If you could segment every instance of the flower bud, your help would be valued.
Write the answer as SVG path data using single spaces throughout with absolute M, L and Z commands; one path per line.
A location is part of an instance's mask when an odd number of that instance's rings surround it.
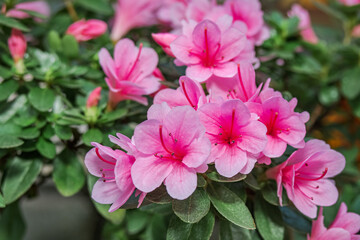
M 9 39 L 8 40 L 8 46 L 13 59 L 14 59 L 15 63 L 16 63 L 23 58 L 26 51 L 27 45 L 25 38 L 21 31 L 16 29 L 12 29 L 11 35 Z
M 107 24 L 104 22 L 100 20 L 95 19 L 87 20 L 82 19 L 70 25 L 66 32 L 66 34 L 73 35 L 78 42 L 85 41 L 87 41 L 98 37 L 105 33 L 107 29 Z
M 102 88 L 100 87 L 98 87 L 94 89 L 90 94 L 87 100 L 86 106 L 87 108 L 96 107 L 98 104 L 100 99 L 101 93 Z

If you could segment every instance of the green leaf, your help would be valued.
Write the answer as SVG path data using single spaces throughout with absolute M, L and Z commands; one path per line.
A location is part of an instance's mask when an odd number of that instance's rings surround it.
M 271 205 L 264 201 L 260 195 L 258 194 L 255 199 L 255 208 L 254 212 L 256 224 L 261 236 L 266 240 L 280 240 L 284 239 L 284 228 L 281 217 L 280 218 L 281 214 L 278 207 Z
M 48 124 L 48 126 L 47 124 L 43 130 L 42 135 L 42 136 L 47 139 L 49 139 L 53 137 L 55 133 L 54 128 L 53 129 L 52 125 Z
M 215 222 L 215 217 L 212 212 L 208 212 L 208 214 L 197 223 L 194 224 L 186 223 L 181 220 L 174 215 L 171 219 L 167 232 L 166 240 L 190 240 L 194 239 L 209 240 L 212 234 Z
M 8 68 L 6 68 L 0 65 L 0 77 L 4 79 L 7 79 L 13 76 L 13 72 Z
M 111 15 L 113 11 L 111 7 L 108 2 L 109 1 L 99 0 L 76 0 L 75 3 L 76 3 L 87 9 L 97 13 L 108 15 Z
M 72 130 L 71 128 L 67 126 L 55 125 L 54 128 L 55 129 L 55 133 L 59 138 L 63 140 L 67 140 L 71 139 L 72 135 Z
M 0 239 L 9 240 L 22 240 L 25 233 L 26 226 L 19 207 L 17 203 L 13 203 L 5 208 L 2 213 L 0 220 Z
M 277 195 L 277 186 L 275 182 L 271 181 L 266 184 L 261 191 L 262 194 L 265 200 L 269 203 L 276 206 L 279 206 L 279 199 Z M 289 204 L 289 200 L 286 194 L 285 195 L 285 191 L 283 191 L 282 200 L 283 206 L 287 206 Z
M 254 174 L 249 173 L 251 174 L 248 174 L 244 181 L 251 189 L 256 190 L 260 190 L 260 186 L 259 185 L 256 178 L 252 175 Z
M 212 180 L 218 182 L 237 182 L 245 179 L 246 177 L 246 175 L 240 173 L 230 178 L 227 178 L 222 176 L 216 172 L 212 172 L 206 175 Z
M 89 129 L 84 135 L 83 133 L 82 139 L 85 145 L 90 146 L 91 146 L 91 142 L 96 142 L 101 143 L 103 140 L 103 136 L 102 132 L 99 129 L 93 128 L 91 129 Z
M 51 142 L 47 140 L 42 137 L 41 136 L 36 144 L 36 148 L 42 156 L 43 156 L 49 159 L 53 159 L 56 155 L 56 149 L 55 145 Z
M 102 204 L 100 204 L 94 201 L 92 201 L 96 209 L 100 214 L 103 217 L 107 220 L 116 225 L 120 225 L 123 221 L 125 217 L 126 213 L 126 210 L 124 209 L 119 209 L 113 212 L 109 212 L 110 205 Z M 98 178 L 94 176 L 90 175 L 89 174 L 87 179 L 88 181 L 88 189 L 90 193 L 90 195 L 93 187 Z
M 149 193 L 146 195 L 146 199 L 154 203 L 161 204 L 165 204 L 169 203 L 173 200 L 167 192 L 166 187 L 163 185 L 161 185 L 161 186 L 157 188 L 153 191 Z
M 0 192 L 0 208 L 4 208 L 6 205 L 5 200 L 2 194 Z
M 172 205 L 173 207 L 174 213 L 183 221 L 187 223 L 195 223 L 199 221 L 209 212 L 210 206 L 210 201 L 206 193 L 203 189 L 199 188 L 191 195 L 191 196 L 184 200 L 174 200 Z
M 17 11 L 21 11 L 27 13 L 31 16 L 42 19 L 46 19 L 48 17 L 36 11 L 27 10 L 23 9 L 17 8 Z
M 349 99 L 353 99 L 357 97 L 360 93 L 360 86 L 359 82 L 360 74 L 360 68 L 354 68 L 356 69 L 352 69 L 345 72 L 344 76 L 341 81 L 341 90 L 343 94 L 343 95 Z
M 202 176 L 199 174 L 197 174 L 197 187 L 205 187 L 207 183 L 203 176 Z
M 24 142 L 15 136 L 7 135 L 1 135 L 0 138 L 0 149 L 5 149 L 14 148 L 22 145 Z
M 37 177 L 40 172 L 42 165 L 41 161 L 37 159 L 29 160 L 24 160 L 17 157 L 12 159 L 10 164 L 8 166 L 7 171 L 5 177 L 3 181 L 2 190 L 6 204 L 12 203 L 16 200 L 28 190 L 35 181 Z
M 22 130 L 22 131 L 19 135 L 20 138 L 25 139 L 34 139 L 36 138 L 40 135 L 40 131 L 36 128 L 34 127 L 30 127 L 32 128 L 27 128 Z
M 326 106 L 329 106 L 339 101 L 340 99 L 340 95 L 337 87 L 333 86 L 328 86 L 330 87 L 325 87 L 321 89 L 319 96 L 319 102 Z
M 101 123 L 105 123 L 112 122 L 116 120 L 118 120 L 126 116 L 128 112 L 128 110 L 124 108 L 119 108 L 121 109 L 116 109 L 116 110 L 102 115 L 98 122 Z
M 289 207 L 283 206 L 285 207 L 280 207 L 280 209 L 283 221 L 289 226 L 297 230 L 305 233 L 309 233 L 311 230 L 311 222 L 308 220 L 301 214 L 297 211 Z
M 19 86 L 17 82 L 14 80 L 9 80 L 0 84 L 0 101 L 4 101 L 4 100 L 8 99 L 9 96 L 17 90 Z M 0 71 L 1 73 L 1 68 Z
M 167 233 L 166 239 L 169 240 L 187 240 L 189 237 L 191 230 L 193 224 L 189 224 L 184 222 L 174 215 L 173 215 L 170 221 Z
M 9 27 L 9 28 L 13 28 L 26 32 L 30 31 L 31 30 L 20 22 L 16 20 L 13 18 L 7 17 L 3 15 L 0 15 L 0 25 L 3 25 Z
M 62 49 L 62 43 L 59 35 L 57 31 L 51 30 L 48 35 L 48 40 L 50 49 L 54 51 L 61 51 Z
M 7 104 L 5 108 L 0 108 L 0 124 L 6 122 L 14 116 L 21 107 L 23 107 L 26 102 L 27 101 L 25 96 L 23 95 L 19 95 L 15 100 L 8 104 Z
M 241 227 L 248 229 L 255 229 L 255 225 L 254 220 L 249 210 L 241 198 L 227 188 L 221 184 L 218 184 L 214 182 L 211 184 L 213 185 L 208 187 L 209 196 L 212 203 L 219 213 L 227 219 L 233 223 Z
M 189 240 L 194 239 L 209 240 L 212 234 L 214 228 L 215 222 L 215 218 L 214 214 L 210 211 L 208 214 L 197 223 L 193 224 L 192 227 L 189 238 Z
M 144 229 L 144 228 L 148 222 L 149 218 L 149 215 L 146 213 L 141 211 L 135 210 L 128 210 L 126 216 L 127 231 L 132 235 L 139 233 L 140 231 Z
M 70 35 L 65 35 L 62 40 L 62 53 L 64 53 L 67 57 L 71 58 L 76 57 L 79 55 L 79 45 L 74 36 Z
M 220 233 L 219 231 L 220 238 L 218 239 L 223 240 L 239 240 L 237 239 L 246 240 L 253 240 L 253 238 L 251 236 L 250 230 L 242 228 L 230 222 L 223 219 L 221 219 L 220 224 Z
M 63 196 L 68 197 L 73 195 L 82 189 L 85 183 L 85 176 L 83 168 L 79 161 L 78 157 L 77 157 L 75 152 L 70 150 L 66 149 L 55 159 L 54 164 L 53 179 L 58 190 Z
M 29 93 L 28 96 L 30 103 L 38 110 L 42 112 L 48 111 L 51 107 L 52 107 L 55 100 L 55 96 L 54 92 L 50 89 L 32 88 Z

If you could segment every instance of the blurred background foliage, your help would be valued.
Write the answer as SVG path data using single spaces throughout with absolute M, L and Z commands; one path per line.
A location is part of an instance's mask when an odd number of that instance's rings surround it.
M 99 107 L 90 111 L 85 106 L 87 95 L 97 86 L 107 87 L 104 81 L 104 74 L 100 68 L 97 53 L 103 47 L 113 50 L 108 33 L 99 38 L 79 44 L 70 36 L 64 34 L 67 28 L 73 21 L 74 16 L 69 14 L 68 0 L 50 0 L 52 15 L 48 22 L 35 23 L 32 19 L 11 22 L 0 14 L 0 170 L 1 182 L 0 205 L 0 239 L 14 240 L 24 239 L 64 239 L 59 232 L 52 232 L 53 236 L 40 235 L 52 233 L 46 229 L 57 221 L 41 222 L 48 225 L 39 225 L 41 221 L 30 208 L 42 207 L 50 209 L 48 215 L 54 214 L 60 216 L 60 211 L 65 211 L 75 222 L 83 220 L 89 235 L 84 234 L 76 239 L 105 239 L 109 240 L 128 239 L 165 239 L 168 226 L 173 212 L 171 204 L 147 205 L 137 210 L 118 210 L 112 214 L 107 212 L 108 207 L 94 202 L 90 205 L 89 191 L 94 183 L 94 179 L 86 176 L 83 165 L 84 154 L 90 149 L 90 142 L 95 141 L 112 147 L 106 135 L 118 132 L 131 136 L 135 125 L 146 118 L 146 108 L 134 102 L 122 102 L 114 112 L 105 112 L 107 98 L 106 91 L 102 92 Z M 256 50 L 262 62 L 257 72 L 258 81 L 263 82 L 270 77 L 274 88 L 282 92 L 286 98 L 296 97 L 299 101 L 298 108 L 310 112 L 311 118 L 307 125 L 309 138 L 321 138 L 346 156 L 346 170 L 335 180 L 341 192 L 338 204 L 325 208 L 325 221 L 332 221 L 342 200 L 348 205 L 350 211 L 360 213 L 360 183 L 359 179 L 360 153 L 360 39 L 352 38 L 350 32 L 353 26 L 360 23 L 359 13 L 360 7 L 344 7 L 333 1 L 320 1 L 302 0 L 298 2 L 310 10 L 315 31 L 321 41 L 315 45 L 302 41 L 297 30 L 298 19 L 286 17 L 286 12 L 295 0 L 263 0 L 266 23 L 271 27 L 271 37 Z M 132 30 L 127 36 L 135 41 L 154 48 L 160 56 L 159 67 L 170 85 L 175 85 L 179 76 L 184 73 L 184 69 L 175 67 L 172 61 L 150 37 L 152 32 L 158 32 L 158 26 Z M 27 70 L 24 75 L 17 73 L 7 47 L 7 40 L 12 27 L 17 27 L 25 32 L 32 33 L 24 63 Z M 108 0 L 73 0 L 78 18 L 98 18 L 106 21 L 114 15 L 113 2 Z M 282 207 L 281 213 L 286 224 L 285 239 L 304 239 L 306 233 L 310 231 L 311 221 L 289 207 Z M 242 236 L 246 239 L 262 239 L 257 233 L 244 232 L 238 227 L 221 221 L 215 225 L 213 239 L 218 239 L 221 228 L 227 228 L 232 236 L 220 236 L 221 239 L 239 239 L 233 236 Z M 75 239 L 76 232 L 83 229 L 75 224 L 66 229 L 69 239 Z M 65 209 L 56 206 L 64 203 L 59 194 L 51 192 L 55 188 L 63 197 L 70 197 L 69 208 Z M 71 207 L 79 198 L 89 213 L 81 215 L 81 208 Z M 276 191 L 274 186 L 269 186 L 270 195 Z M 35 228 L 26 232 L 26 224 Z M 246 183 L 255 188 L 256 183 Z M 6 0 L 6 4 L 11 4 L 12 0 Z M 47 208 L 43 204 L 51 206 Z

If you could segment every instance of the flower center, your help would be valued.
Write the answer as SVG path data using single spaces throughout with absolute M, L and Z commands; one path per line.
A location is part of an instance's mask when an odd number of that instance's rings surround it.
M 154 156 L 160 159 L 169 159 L 173 160 L 182 161 L 182 156 L 177 154 L 173 151 L 172 151 L 166 146 L 163 135 L 163 127 L 161 124 L 159 127 L 159 131 L 160 141 L 162 146 L 166 153 L 166 155 L 157 153 L 154 154 Z M 176 138 L 175 139 L 171 133 L 170 132 L 169 135 L 172 139 L 175 145 L 178 141 Z
M 272 110 L 271 108 L 271 114 L 269 123 L 267 125 L 267 135 L 272 135 L 272 136 L 276 134 L 276 129 L 275 127 L 277 119 L 279 114 L 278 112 L 274 112 L 273 108 Z

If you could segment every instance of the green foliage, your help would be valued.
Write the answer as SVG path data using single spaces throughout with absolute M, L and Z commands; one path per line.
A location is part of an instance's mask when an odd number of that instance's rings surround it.
M 24 233 L 25 235 L 26 226 L 19 207 L 17 202 L 7 206 L 7 207 L 3 212 L 0 218 L 0 239 L 13 240 L 19 240 L 23 239 Z

